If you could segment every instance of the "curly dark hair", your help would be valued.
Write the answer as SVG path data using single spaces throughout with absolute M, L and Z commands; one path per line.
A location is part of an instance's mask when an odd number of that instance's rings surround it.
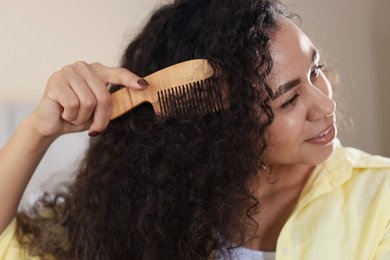
M 164 117 L 155 115 L 150 104 L 144 104 L 113 121 L 99 137 L 93 138 L 76 178 L 64 193 L 41 198 L 33 210 L 33 214 L 18 213 L 18 239 L 28 250 L 30 255 L 51 256 L 61 259 L 209 259 L 220 249 L 243 244 L 252 230 L 258 228 L 252 216 L 259 211 L 259 201 L 254 197 L 250 187 L 251 180 L 262 172 L 267 163 L 261 159 L 267 143 L 267 128 L 273 120 L 273 114 L 268 102 L 273 93 L 265 80 L 273 66 L 269 46 L 273 33 L 278 30 L 281 17 L 290 17 L 284 6 L 275 0 L 177 0 L 158 9 L 152 16 L 142 31 L 128 46 L 123 57 L 122 66 L 141 76 L 146 75 L 176 63 L 197 58 L 206 58 L 214 69 L 213 81 L 225 84 L 228 89 L 229 108 L 221 111 L 204 115 L 190 115 L 186 118 Z

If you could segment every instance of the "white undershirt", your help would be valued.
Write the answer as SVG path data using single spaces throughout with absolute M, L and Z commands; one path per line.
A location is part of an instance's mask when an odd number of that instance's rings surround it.
M 248 248 L 242 247 L 238 247 L 230 250 L 232 260 L 275 260 L 275 252 L 268 252 L 253 250 Z M 229 255 L 226 249 L 222 249 L 217 255 L 216 259 L 219 260 L 225 260 L 229 259 Z

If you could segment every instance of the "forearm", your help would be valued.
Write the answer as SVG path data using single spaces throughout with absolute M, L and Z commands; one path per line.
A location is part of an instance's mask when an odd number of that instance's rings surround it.
M 20 201 L 24 191 L 32 175 L 45 153 L 47 149 L 54 140 L 54 137 L 44 137 L 37 132 L 33 126 L 33 119 L 31 115 L 22 122 L 9 141 L 0 152 L 0 196 L 1 200 L 0 205 L 0 233 L 3 231 L 15 215 Z
M 107 88 L 108 84 L 116 84 L 135 89 L 141 90 L 145 88 L 146 80 L 139 82 L 142 78 L 123 68 L 112 68 L 104 66 L 98 63 L 88 64 L 84 62 L 78 62 L 67 66 L 52 75 L 49 79 L 43 96 L 39 104 L 33 113 L 24 120 L 10 140 L 0 152 L 0 234 L 14 217 L 24 191 L 32 175 L 50 144 L 60 135 L 88 130 L 92 136 L 104 131 L 110 122 L 112 104 L 111 96 Z

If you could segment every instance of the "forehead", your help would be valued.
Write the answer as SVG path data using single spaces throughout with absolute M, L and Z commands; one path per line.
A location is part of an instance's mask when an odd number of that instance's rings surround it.
M 270 48 L 272 57 L 273 59 L 274 67 L 283 67 L 287 66 L 289 67 L 293 66 L 295 67 L 301 62 L 307 62 L 306 58 L 310 59 L 313 51 L 314 47 L 311 41 L 305 33 L 295 24 L 287 18 L 282 18 L 279 30 L 273 35 Z

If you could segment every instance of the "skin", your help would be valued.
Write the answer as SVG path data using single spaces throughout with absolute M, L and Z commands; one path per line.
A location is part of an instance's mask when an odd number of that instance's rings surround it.
M 322 163 L 331 156 L 335 149 L 335 141 L 336 132 L 335 103 L 332 97 L 332 90 L 331 85 L 320 68 L 319 55 L 312 55 L 318 52 L 313 44 L 303 31 L 290 21 L 283 18 L 281 29 L 272 37 L 271 49 L 274 65 L 269 77 L 269 82 L 276 96 L 273 100 L 271 105 L 275 114 L 274 120 L 269 129 L 270 136 L 269 143 L 265 156 L 272 169 L 272 176 L 278 181 L 271 183 L 262 175 L 255 182 L 255 193 L 262 205 L 261 211 L 256 217 L 259 227 L 254 239 L 247 243 L 248 248 L 266 251 L 275 251 L 278 237 L 284 225 L 295 206 L 302 190 L 314 168 L 317 164 Z M 329 133 L 327 143 L 315 141 L 313 139 L 328 129 L 333 129 Z M 284 91 L 280 90 L 289 82 L 294 82 Z
M 15 216 L 21 197 L 34 171 L 51 143 L 58 137 L 63 134 L 88 130 L 90 135 L 95 135 L 104 130 L 108 126 L 111 110 L 111 97 L 107 88 L 108 84 L 118 84 L 140 90 L 144 88 L 146 84 L 138 83 L 141 78 L 123 68 L 110 68 L 97 63 L 89 64 L 80 61 L 65 67 L 52 75 L 48 81 L 44 94 L 37 108 L 28 116 L 24 120 L 7 143 L 0 152 L 0 198 L 8 198 L 0 203 L 0 234 Z

